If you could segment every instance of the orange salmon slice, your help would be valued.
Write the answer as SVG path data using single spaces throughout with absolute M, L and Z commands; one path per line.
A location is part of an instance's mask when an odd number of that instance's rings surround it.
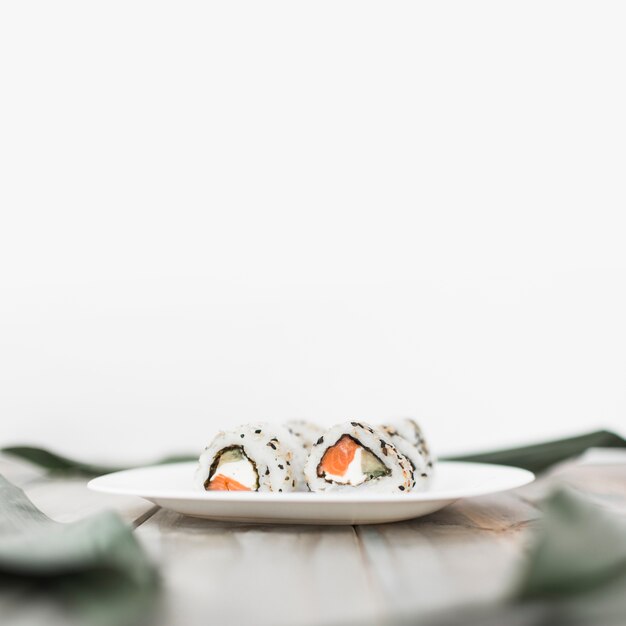
M 355 455 L 356 451 L 360 447 L 349 435 L 343 435 L 337 443 L 327 449 L 322 458 L 320 465 L 321 469 L 328 474 L 336 476 L 343 476 L 346 472 Z
M 220 474 L 218 474 L 209 482 L 208 490 L 229 491 L 250 491 L 252 490 L 233 479 Z

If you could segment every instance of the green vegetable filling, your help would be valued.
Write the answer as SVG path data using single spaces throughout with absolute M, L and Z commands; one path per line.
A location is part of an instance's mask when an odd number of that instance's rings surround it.
M 389 475 L 391 472 L 380 460 L 380 459 L 369 450 L 363 447 L 362 449 L 361 466 L 362 472 L 367 476 L 367 480 L 369 480 L 383 476 Z

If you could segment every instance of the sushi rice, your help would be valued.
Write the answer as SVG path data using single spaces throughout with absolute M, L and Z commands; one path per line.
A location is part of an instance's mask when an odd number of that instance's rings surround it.
M 352 491 L 356 490 L 383 493 L 405 493 L 411 490 L 415 483 L 411 463 L 381 431 L 361 422 L 347 422 L 334 426 L 323 434 L 312 448 L 304 469 L 305 479 L 310 490 L 315 492 Z
M 435 462 L 420 427 L 414 419 L 403 418 L 375 427 L 355 421 L 338 424 L 324 432 L 320 426 L 304 420 L 290 420 L 282 426 L 262 422 L 243 425 L 233 430 L 219 432 L 200 456 L 195 482 L 198 489 L 209 491 L 236 491 L 289 492 L 298 491 L 329 492 L 370 491 L 380 493 L 402 493 L 425 490 L 431 481 Z
M 416 421 L 411 418 L 402 418 L 391 421 L 380 427 L 393 444 L 409 459 L 413 467 L 417 486 L 427 487 L 432 479 L 434 471 L 434 459 L 427 444 L 422 430 Z
M 293 435 L 299 440 L 302 446 L 308 454 L 315 443 L 323 433 L 324 429 L 320 426 L 316 424 L 306 420 L 293 419 L 286 422 L 284 425 L 289 431 Z
M 196 488 L 208 491 L 218 490 L 224 491 L 290 492 L 305 489 L 303 478 L 303 467 L 306 454 L 298 440 L 284 427 L 267 423 L 254 423 L 241 426 L 231 431 L 223 431 L 217 434 L 201 455 L 195 477 Z

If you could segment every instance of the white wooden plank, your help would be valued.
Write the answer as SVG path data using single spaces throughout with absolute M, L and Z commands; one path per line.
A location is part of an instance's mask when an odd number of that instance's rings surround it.
M 87 489 L 88 478 L 80 476 L 47 475 L 41 468 L 8 455 L 0 456 L 0 473 L 8 480 L 22 489 L 35 505 L 43 512 L 57 522 L 71 522 L 107 509 L 112 509 L 118 512 L 123 519 L 130 523 L 139 523 L 149 511 L 155 509 L 152 504 L 140 498 L 124 496 L 117 496 L 93 492 Z
M 554 489 L 565 485 L 579 490 L 614 512 L 626 514 L 626 466 L 591 466 L 569 463 L 556 468 L 533 484 L 513 492 L 463 501 L 424 519 L 383 526 L 359 527 L 358 532 L 373 573 L 382 591 L 388 611 L 396 616 L 423 615 L 467 604 L 498 599 L 507 593 L 513 585 L 531 535 L 528 530 L 541 515 L 536 505 Z
M 257 626 L 307 626 L 350 622 L 375 625 L 383 624 L 379 595 L 371 582 L 353 527 L 275 526 L 220 523 L 186 517 L 162 509 L 136 531 L 161 567 L 166 592 L 160 624 L 179 624 L 204 626 L 209 622 L 222 626 L 250 624 Z
M 540 512 L 534 504 L 524 500 L 518 491 L 514 491 L 460 501 L 428 518 L 429 521 L 440 525 L 457 524 L 477 529 L 496 531 L 504 531 L 522 528 L 530 522 L 537 519 L 541 516 Z
M 512 496 L 503 494 L 492 498 L 479 498 L 458 503 L 432 516 L 395 524 L 357 527 L 357 531 L 370 566 L 371 571 L 383 593 L 386 612 L 396 618 L 424 615 L 467 603 L 498 599 L 509 589 L 522 559 L 527 537 L 523 532 L 526 526 L 541 515 L 536 509 Z
M 568 487 L 583 493 L 599 505 L 609 510 L 614 514 L 626 516 L 626 464 L 608 465 L 600 465 L 571 462 L 567 462 L 556 467 L 542 479 L 519 490 L 517 492 L 529 502 L 537 503 L 544 498 L 557 487 Z
M 81 477 L 65 477 L 63 478 L 42 478 L 29 483 L 24 487 L 24 491 L 34 504 L 47 515 L 56 521 L 63 522 L 71 522 L 107 510 L 114 510 L 127 522 L 133 524 L 139 521 L 151 510 L 156 510 L 154 505 L 140 498 L 128 496 L 120 496 L 93 492 L 87 488 L 88 479 Z
M 527 530 L 541 514 L 533 504 L 557 485 L 566 484 L 591 494 L 609 506 L 626 511 L 625 466 L 562 466 L 535 484 L 514 492 L 459 502 L 426 518 L 394 524 L 357 527 L 298 527 L 218 523 L 196 519 L 161 510 L 155 514 L 150 504 L 136 498 L 119 498 L 87 491 L 85 478 L 45 478 L 38 469 L 0 457 L 0 471 L 9 479 L 22 486 L 37 506 L 58 521 L 71 521 L 106 508 L 116 508 L 126 520 L 139 526 L 136 534 L 152 554 L 163 576 L 164 596 L 157 626 L 220 624 L 224 626 L 246 624 L 281 626 L 306 626 L 344 623 L 378 625 L 399 617 L 418 618 L 466 604 L 497 599 L 509 590 L 521 563 L 530 535 Z M 2 601 L 5 609 L 12 607 L 15 616 L 24 616 L 16 603 Z
M 17 486 L 22 487 L 29 482 L 41 477 L 45 475 L 45 471 L 38 467 L 28 462 L 6 454 L 0 453 L 0 474 Z

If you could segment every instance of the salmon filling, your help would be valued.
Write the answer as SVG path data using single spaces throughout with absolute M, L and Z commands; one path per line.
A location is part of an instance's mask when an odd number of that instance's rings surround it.
M 356 486 L 370 480 L 384 476 L 389 475 L 391 472 L 378 457 L 352 437 L 348 435 L 344 435 L 332 446 L 326 450 L 317 469 L 317 475 L 330 482 L 347 485 Z
M 259 484 L 258 475 L 255 464 L 248 458 L 242 448 L 238 446 L 223 449 L 216 457 L 212 465 L 209 476 L 204 485 L 206 491 L 258 491 Z

